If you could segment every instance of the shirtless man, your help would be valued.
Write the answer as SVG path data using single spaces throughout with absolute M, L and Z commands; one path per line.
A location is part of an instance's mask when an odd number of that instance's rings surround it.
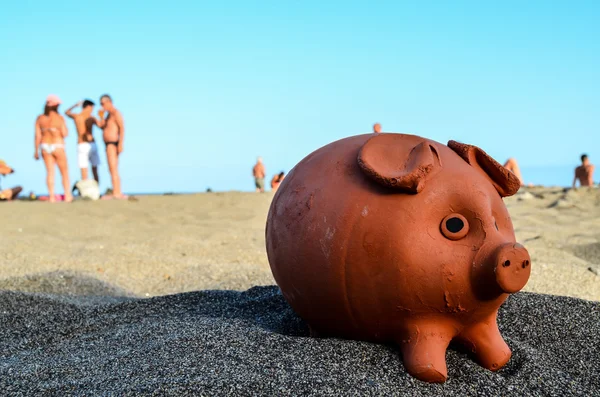
M 81 170 L 82 180 L 88 180 L 88 165 L 91 163 L 94 179 L 99 182 L 98 170 L 97 168 L 100 162 L 98 151 L 93 135 L 93 126 L 97 125 L 97 121 L 92 115 L 95 104 L 89 100 L 79 102 L 67 110 L 64 114 L 74 120 L 78 136 L 78 163 Z M 78 106 L 82 106 L 81 112 L 77 114 L 72 113 L 72 110 Z
M 23 189 L 19 186 L 18 186 L 11 189 L 7 189 L 3 190 L 0 187 L 0 201 L 7 201 L 15 199 Z M 0 175 L 5 176 L 14 173 L 14 169 L 8 166 L 4 161 L 0 160 Z
M 100 118 L 97 124 L 103 131 L 103 137 L 106 147 L 107 160 L 112 181 L 113 191 L 112 196 L 106 196 L 106 198 L 111 198 L 122 199 L 127 198 L 123 193 L 121 189 L 121 183 L 118 171 L 118 160 L 120 155 L 124 149 L 124 133 L 125 131 L 123 118 L 121 112 L 114 107 L 111 96 L 105 94 L 99 99 L 103 110 L 99 111 Z M 107 119 L 103 118 L 105 110 L 108 114 Z
M 581 186 L 593 186 L 594 184 L 593 179 L 593 175 L 595 168 L 589 161 L 587 154 L 582 154 L 581 159 L 582 165 L 576 168 L 572 186 L 574 188 L 576 188 L 576 183 L 578 179 Z
M 266 171 L 261 157 L 257 157 L 257 162 L 253 168 L 253 175 L 255 179 L 255 182 L 256 192 L 264 192 L 265 184 L 265 183 L 264 179 L 266 175 Z
M 373 126 L 373 132 L 376 133 L 381 133 L 381 124 L 379 123 L 375 123 Z

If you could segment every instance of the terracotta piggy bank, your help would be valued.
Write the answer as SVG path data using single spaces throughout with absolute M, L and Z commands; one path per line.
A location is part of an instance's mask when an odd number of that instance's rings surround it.
M 445 354 L 451 340 L 465 345 L 483 367 L 496 371 L 508 362 L 512 353 L 498 331 L 497 311 L 506 298 L 524 287 L 530 275 L 530 258 L 526 249 L 516 242 L 513 227 L 502 197 L 513 195 L 521 187 L 518 178 L 477 147 L 452 141 L 446 145 L 414 135 L 385 133 L 354 136 L 334 142 L 317 150 L 298 163 L 284 180 L 273 199 L 266 224 L 266 243 L 269 262 L 275 279 L 288 303 L 309 324 L 312 335 L 331 336 L 376 342 L 392 342 L 400 347 L 405 368 L 416 378 L 431 382 L 444 382 L 447 377 Z

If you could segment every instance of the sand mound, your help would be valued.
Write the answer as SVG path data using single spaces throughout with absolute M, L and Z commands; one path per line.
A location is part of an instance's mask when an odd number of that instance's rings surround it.
M 575 256 L 585 260 L 591 264 L 586 269 L 596 276 L 600 276 L 600 243 L 590 243 L 592 244 L 572 245 L 570 249 Z
M 65 271 L 57 271 L 53 272 L 28 275 L 21 277 L 13 277 L 0 280 L 0 290 L 6 290 L 28 292 L 82 296 L 123 297 L 132 297 L 132 294 L 118 287 L 92 277 L 73 272 Z
M 592 263 L 598 262 L 600 255 L 600 243 L 593 243 L 589 244 L 575 245 L 571 247 L 571 250 L 575 256 L 576 256 Z
M 517 200 L 521 201 L 526 200 L 531 200 L 537 198 L 535 195 L 528 191 L 523 191 L 516 194 L 516 196 Z
M 575 207 L 588 210 L 592 207 L 596 207 L 600 205 L 600 189 L 593 187 L 588 188 L 584 187 L 585 188 L 573 189 L 565 189 L 559 196 L 559 198 L 550 204 L 548 208 L 571 208 Z
M 7 394 L 30 395 L 100 394 L 211 395 L 404 395 L 408 396 L 457 395 L 600 395 L 600 303 L 571 298 L 525 293 L 513 295 L 501 309 L 499 319 L 502 332 L 513 351 L 513 357 L 506 367 L 495 373 L 485 370 L 473 362 L 465 353 L 452 349 L 447 354 L 449 381 L 442 385 L 427 384 L 416 380 L 405 373 L 395 347 L 353 341 L 309 338 L 307 328 L 286 303 L 276 287 L 257 287 L 241 293 L 232 291 L 203 291 L 116 303 L 106 301 L 101 305 L 81 305 L 75 298 L 8 292 L 0 292 L 0 388 Z

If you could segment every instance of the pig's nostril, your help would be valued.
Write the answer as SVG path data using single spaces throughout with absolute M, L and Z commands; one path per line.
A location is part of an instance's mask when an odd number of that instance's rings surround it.
M 518 247 L 514 248 L 512 243 L 507 243 L 500 247 L 496 253 L 492 263 L 494 267 L 493 270 L 498 287 L 505 293 L 511 294 L 521 290 L 525 285 L 529 278 L 532 267 L 532 259 L 524 248 Z

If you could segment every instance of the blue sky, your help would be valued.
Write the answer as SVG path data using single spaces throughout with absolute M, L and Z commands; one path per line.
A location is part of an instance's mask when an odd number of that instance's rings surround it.
M 3 3 L 0 15 L 0 156 L 17 169 L 2 185 L 23 184 L 27 191 L 46 192 L 44 163 L 33 161 L 33 125 L 48 93 L 56 93 L 65 101 L 62 110 L 84 97 L 97 101 L 101 93 L 110 93 L 125 118 L 127 130 L 121 169 L 125 192 L 146 192 L 254 189 L 250 171 L 257 155 L 263 156 L 269 175 L 288 169 L 313 150 L 336 139 L 369 131 L 374 121 L 382 122 L 384 131 L 407 132 L 446 142 L 451 138 L 478 145 L 501 162 L 512 155 L 521 163 L 527 182 L 570 185 L 572 170 L 582 152 L 589 152 L 592 161 L 600 162 L 600 39 L 600 2 L 362 1 L 109 1 L 98 2 L 74 1 L 15 1 Z M 72 182 L 78 178 L 74 125 L 69 121 L 68 154 Z M 101 189 L 110 186 L 102 143 Z

